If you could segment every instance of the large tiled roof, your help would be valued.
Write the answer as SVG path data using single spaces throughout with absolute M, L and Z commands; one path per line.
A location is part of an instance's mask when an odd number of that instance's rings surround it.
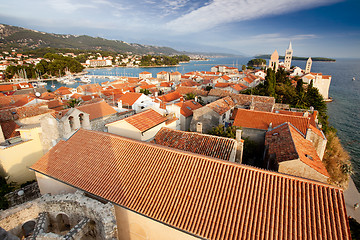
M 251 103 L 257 102 L 264 103 L 275 104 L 275 99 L 274 97 L 262 96 L 253 95 L 239 94 L 230 94 L 231 97 L 235 103 L 235 104 L 244 106 L 251 105 Z
M 17 131 L 15 130 L 18 129 L 20 126 L 14 121 L 10 120 L 8 121 L 4 121 L 0 122 L 0 126 L 5 139 L 7 139 L 15 137 L 20 135 L 21 134 Z
M 140 93 L 126 92 L 125 94 L 121 96 L 118 100 L 120 101 L 121 100 L 123 105 L 127 106 L 131 106 L 144 94 Z
M 165 146 L 182 150 L 195 153 L 225 160 L 229 160 L 232 151 L 236 143 L 236 139 L 215 136 L 193 132 L 190 132 L 175 130 L 163 127 L 155 136 L 154 140 L 151 142 Z
M 176 91 L 170 93 L 157 97 L 164 102 L 169 102 L 179 99 L 181 96 L 182 98 L 182 95 Z
M 288 123 L 284 123 L 278 127 L 266 133 L 265 144 L 269 146 L 269 154 L 275 154 L 277 162 L 289 161 L 290 160 L 299 159 L 306 164 L 325 176 L 330 177 L 324 165 L 318 155 L 312 143 L 303 136 L 295 127 Z
M 249 110 L 239 108 L 236 114 L 233 125 L 236 126 L 241 127 L 258 129 L 267 130 L 271 122 L 273 128 L 282 124 L 282 123 L 289 122 L 297 128 L 302 134 L 306 135 L 306 132 L 309 126 L 309 118 L 272 113 L 268 112 Z
M 220 115 L 221 115 L 228 111 L 232 108 L 233 108 L 235 104 L 234 104 L 233 100 L 229 97 L 225 97 L 221 99 L 219 99 L 213 102 L 206 105 L 206 107 L 207 107 L 218 113 Z
M 80 106 L 76 107 L 77 109 L 81 111 L 89 114 L 89 119 L 91 120 L 103 117 L 117 113 L 115 109 L 113 108 L 108 104 L 104 101 L 100 101 L 100 102 L 93 103 Z
M 202 105 L 200 103 L 196 102 L 193 100 L 189 100 L 187 101 L 180 101 L 179 103 L 175 104 L 180 107 L 180 112 L 183 116 L 188 117 L 192 115 L 193 115 L 193 110 L 195 110 L 202 107 Z
M 167 118 L 152 109 L 149 109 L 145 111 L 131 116 L 124 119 L 122 119 L 135 127 L 142 132 L 146 131 L 168 120 L 167 119 Z
M 133 140 L 106 133 L 79 129 L 69 140 L 60 142 L 31 167 L 35 171 L 102 198 L 164 224 L 205 239 L 350 239 L 350 235 L 342 189 L 305 179 L 268 171 L 157 145 Z

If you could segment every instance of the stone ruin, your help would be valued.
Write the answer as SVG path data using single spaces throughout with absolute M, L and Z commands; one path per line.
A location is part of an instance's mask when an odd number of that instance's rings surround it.
M 89 239 L 89 240 L 96 239 L 117 239 L 117 229 L 114 208 L 111 203 L 102 203 L 94 199 L 85 196 L 83 192 L 79 191 L 73 194 L 56 195 L 52 196 L 47 194 L 37 199 L 0 212 L 0 238 L 4 239 L 53 240 L 78 239 L 82 240 Z

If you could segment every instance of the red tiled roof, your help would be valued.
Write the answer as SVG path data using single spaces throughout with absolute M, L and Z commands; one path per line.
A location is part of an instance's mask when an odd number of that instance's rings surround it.
M 142 72 L 138 74 L 140 75 L 141 74 L 146 74 L 147 75 L 152 73 L 145 71 Z
M 79 87 L 77 89 L 81 91 L 79 92 L 95 93 L 101 92 L 103 90 L 101 86 L 99 84 L 95 83 L 96 84 L 89 84 L 77 86 Z
M 181 73 L 177 71 L 173 72 L 171 72 L 170 75 L 181 75 Z
M 163 101 L 164 102 L 169 102 L 179 99 L 181 96 L 182 98 L 182 95 L 176 91 L 173 91 L 173 92 L 160 96 L 159 95 L 159 99 Z
M 222 79 L 227 80 L 227 81 L 231 79 L 229 76 L 225 75 L 221 76 Z
M 136 93 L 130 92 L 126 92 L 125 94 L 121 96 L 118 100 L 120 101 L 121 100 L 123 104 L 127 105 L 128 106 L 132 106 L 142 95 L 142 93 Z
M 232 86 L 231 87 L 235 89 L 237 91 L 241 91 L 249 87 L 246 86 L 246 85 L 239 83 L 237 84 L 236 84 Z
M 214 87 L 220 88 L 224 88 L 229 87 L 235 84 L 233 83 L 224 83 L 218 82 L 220 83 L 216 83 Z
M 212 89 L 210 90 L 208 95 L 210 96 L 214 96 L 223 97 L 228 96 L 232 93 L 231 92 L 226 90 L 220 89 Z
M 242 109 L 238 109 L 235 118 L 233 126 L 250 128 L 267 130 L 271 122 L 273 128 L 285 122 L 289 122 L 293 125 L 298 129 L 299 129 L 302 134 L 306 135 L 307 128 L 309 127 L 309 118 L 304 117 L 292 116 L 261 111 L 257 111 Z
M 21 134 L 17 131 L 15 130 L 18 129 L 20 127 L 15 121 L 9 120 L 11 121 L 6 121 L 0 122 L 0 123 L 5 140 L 6 139 L 12 138 L 20 135 Z
M 236 144 L 236 140 L 231 138 L 220 137 L 211 135 L 175 130 L 163 127 L 155 136 L 154 140 L 151 142 L 165 146 L 182 150 L 195 153 L 225 160 L 229 160 L 232 152 Z
M 171 87 L 172 84 L 169 82 L 161 82 L 160 85 L 160 87 Z
M 306 164 L 323 175 L 329 177 L 329 175 L 324 165 L 318 155 L 313 145 L 309 140 L 305 139 L 303 135 L 294 127 L 290 123 L 286 123 L 266 133 L 265 144 L 269 146 L 269 154 L 275 154 L 278 162 L 288 161 L 292 160 L 299 159 Z
M 153 109 L 149 109 L 145 111 L 131 116 L 124 119 L 124 121 L 125 121 L 132 125 L 142 132 L 146 131 L 168 120 L 167 119 L 167 118 L 163 116 L 154 110 Z
M 342 189 L 318 182 L 251 167 L 196 154 L 138 141 L 106 133 L 80 129 L 69 140 L 60 142 L 30 168 L 35 171 L 99 197 L 164 224 L 205 239 L 322 239 L 351 239 Z
M 202 106 L 200 103 L 196 102 L 193 100 L 187 100 L 189 101 L 182 102 L 182 101 L 176 104 L 176 105 L 180 107 L 180 112 L 184 117 L 188 117 L 192 115 L 193 115 L 193 110 L 203 107 Z
M 206 105 L 206 107 L 208 107 L 219 114 L 220 115 L 221 115 L 228 111 L 232 108 L 233 108 L 235 104 L 231 98 L 232 97 L 225 97 L 221 99 L 219 99 L 213 102 Z
M 56 98 L 57 96 L 53 93 L 47 92 L 45 92 L 41 94 L 40 98 L 46 100 L 52 100 Z
M 180 93 L 181 95 L 185 95 L 189 93 L 194 93 L 195 95 L 206 96 L 208 95 L 208 92 L 204 90 L 198 89 L 194 87 L 190 87 L 180 86 L 176 89 L 176 92 Z
M 6 85 L 4 85 L 0 84 L 0 92 L 1 92 L 13 91 L 14 89 L 13 90 L 13 85 L 12 84 Z
M 91 120 L 103 117 L 117 113 L 111 106 L 104 101 L 99 101 L 99 102 L 88 104 L 76 107 L 76 109 L 89 114 L 89 119 Z

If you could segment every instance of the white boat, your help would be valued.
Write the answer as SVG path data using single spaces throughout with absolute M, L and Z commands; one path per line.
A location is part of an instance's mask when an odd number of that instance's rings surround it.
M 355 81 L 355 77 L 354 78 L 353 76 L 352 81 Z
M 86 83 L 90 83 L 91 81 L 91 79 L 87 76 L 81 76 L 80 79 L 81 82 Z

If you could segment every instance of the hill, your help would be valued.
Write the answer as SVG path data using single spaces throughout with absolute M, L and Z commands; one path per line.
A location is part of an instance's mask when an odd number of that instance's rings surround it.
M 115 40 L 108 40 L 103 38 L 84 35 L 76 36 L 78 35 L 69 35 L 48 33 L 19 27 L 2 24 L 0 24 L 0 50 L 9 50 L 12 48 L 17 48 L 21 51 L 25 51 L 30 49 L 49 48 L 57 48 L 78 49 L 95 50 L 108 51 L 120 53 L 145 54 L 163 54 L 167 55 L 178 54 L 182 53 L 172 48 L 137 44 L 138 43 L 127 43 L 123 41 Z

